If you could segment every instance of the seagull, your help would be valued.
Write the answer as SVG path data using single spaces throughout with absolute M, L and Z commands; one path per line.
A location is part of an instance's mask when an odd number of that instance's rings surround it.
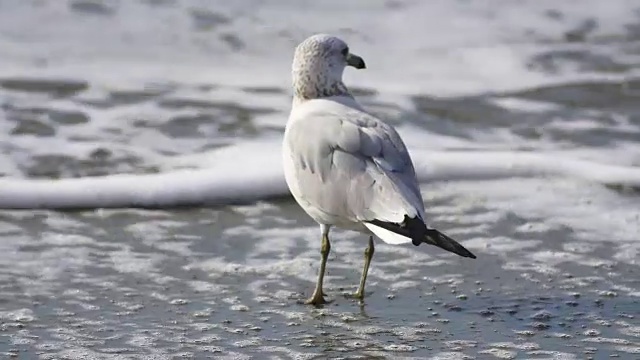
M 367 248 L 364 253 L 365 262 L 358 289 L 353 296 L 362 302 L 365 294 L 365 284 L 374 249 L 373 234 L 386 243 L 397 245 L 411 242 L 415 246 L 426 243 L 468 258 L 477 257 L 450 237 L 426 224 L 424 204 L 411 158 L 404 143 L 395 129 L 365 110 L 355 99 L 342 80 L 344 69 L 349 66 L 359 69 L 366 69 L 364 59 L 350 52 L 348 45 L 339 38 L 325 34 L 315 34 L 296 46 L 292 67 L 293 102 L 283 139 L 283 163 L 286 182 L 291 193 L 303 210 L 320 225 L 321 239 L 321 262 L 314 294 L 304 303 L 318 306 L 327 303 L 323 289 L 323 282 L 327 259 L 331 248 L 329 233 L 332 227 L 356 231 L 369 235 Z

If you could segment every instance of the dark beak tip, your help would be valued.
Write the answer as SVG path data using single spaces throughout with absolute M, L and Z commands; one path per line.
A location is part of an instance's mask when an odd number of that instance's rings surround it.
M 360 57 L 356 55 L 350 54 L 348 58 L 347 59 L 347 65 L 351 66 L 357 69 L 366 69 L 366 65 L 363 59 Z

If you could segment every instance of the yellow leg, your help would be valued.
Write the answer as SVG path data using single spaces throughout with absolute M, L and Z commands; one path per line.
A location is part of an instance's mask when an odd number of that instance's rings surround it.
M 375 248 L 372 235 L 369 238 L 369 244 L 364 253 L 364 257 L 365 259 L 363 271 L 359 287 L 357 291 L 354 295 L 354 297 L 360 300 L 364 300 L 364 293 L 365 285 L 371 260 L 373 256 Z
M 326 265 L 327 259 L 331 248 L 329 239 L 328 234 L 323 232 L 322 238 L 321 253 L 321 261 L 320 268 L 316 285 L 315 290 L 312 296 L 304 304 L 319 305 L 326 304 L 327 302 L 324 298 L 324 294 L 322 289 L 323 285 L 323 281 Z

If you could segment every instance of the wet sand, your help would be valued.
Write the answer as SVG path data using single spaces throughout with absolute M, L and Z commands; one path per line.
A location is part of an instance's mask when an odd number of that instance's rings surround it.
M 0 264 L 0 284 L 4 298 L 0 303 L 0 352 L 7 357 L 54 359 L 100 358 L 296 358 L 434 358 L 439 359 L 502 358 L 569 359 L 621 357 L 629 360 L 640 353 L 639 286 L 637 267 L 612 259 L 612 248 L 580 241 L 570 229 L 524 218 L 511 211 L 493 210 L 473 198 L 453 195 L 438 185 L 426 192 L 436 224 L 457 237 L 479 256 L 475 261 L 459 258 L 430 246 L 391 246 L 378 243 L 363 304 L 344 296 L 357 286 L 367 239 L 354 233 L 335 232 L 328 270 L 326 293 L 333 302 L 319 309 L 300 304 L 312 290 L 319 259 L 319 241 L 316 226 L 290 201 L 217 209 L 199 209 L 174 211 L 102 210 L 71 213 L 45 212 L 3 212 L 1 242 L 4 255 Z

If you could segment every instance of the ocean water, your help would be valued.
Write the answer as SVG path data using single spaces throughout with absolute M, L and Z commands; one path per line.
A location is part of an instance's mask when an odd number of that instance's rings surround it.
M 640 358 L 640 4 L 625 0 L 568 2 L 542 1 L 324 1 L 68 0 L 0 0 L 0 357 L 32 359 L 172 359 L 176 358 L 283 359 L 359 358 L 516 359 Z M 347 70 L 346 81 L 360 102 L 399 129 L 413 155 L 431 224 L 453 236 L 478 256 L 476 260 L 461 259 L 430 246 L 390 246 L 378 242 L 363 304 L 345 297 L 358 283 L 367 238 L 350 232 L 334 231 L 325 290 L 332 303 L 319 309 L 300 304 L 313 290 L 319 259 L 319 229 L 288 196 L 281 169 L 280 144 L 290 105 L 290 62 L 295 44 L 316 31 L 339 35 L 367 62 L 368 70 Z

